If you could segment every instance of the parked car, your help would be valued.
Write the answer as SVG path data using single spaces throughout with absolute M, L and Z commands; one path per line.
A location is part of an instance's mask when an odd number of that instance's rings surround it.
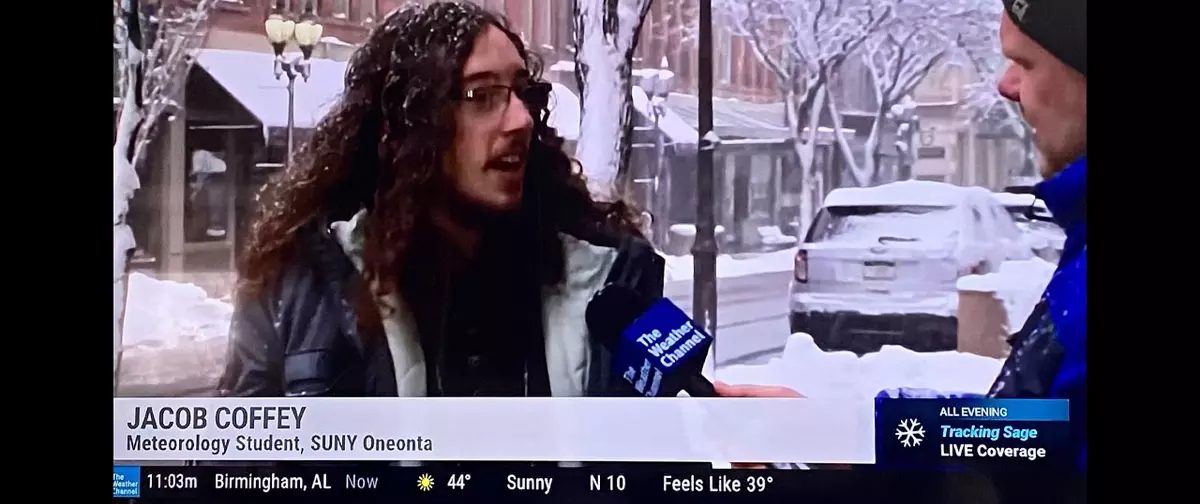
M 790 289 L 790 323 L 792 332 L 807 332 L 824 350 L 847 350 L 863 355 L 890 343 L 919 351 L 936 351 L 957 349 L 957 280 L 963 275 L 995 272 L 1006 259 L 1028 259 L 1032 256 L 1012 218 L 987 189 L 926 181 L 902 181 L 869 188 L 841 188 L 829 193 L 797 252 Z
M 994 198 L 1008 211 L 1023 234 L 1036 255 L 1051 262 L 1056 262 L 1061 255 L 1066 237 L 1064 230 L 1053 222 L 1051 213 L 1043 202 L 1030 193 L 1019 193 L 1003 192 L 994 194 Z

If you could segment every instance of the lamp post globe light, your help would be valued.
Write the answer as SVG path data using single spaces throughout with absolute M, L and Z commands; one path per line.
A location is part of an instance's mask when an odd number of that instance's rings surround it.
M 314 47 L 320 40 L 324 28 L 317 21 L 312 0 L 307 1 L 298 22 L 291 19 L 284 0 L 277 0 L 264 24 L 265 34 L 274 51 L 274 72 L 277 80 L 286 75 L 287 80 L 288 107 L 286 159 L 285 169 L 290 169 L 293 164 L 294 139 L 295 81 L 297 76 L 303 77 L 306 82 L 310 75 L 311 67 L 309 63 Z M 299 56 L 290 58 L 284 55 L 285 48 L 293 40 L 302 52 Z

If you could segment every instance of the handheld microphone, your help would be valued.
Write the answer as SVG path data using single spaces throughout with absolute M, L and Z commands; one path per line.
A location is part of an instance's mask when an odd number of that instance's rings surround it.
M 674 397 L 682 389 L 693 397 L 717 397 L 713 384 L 700 374 L 713 338 L 696 326 L 690 317 L 665 297 L 651 302 L 633 290 L 620 284 L 610 284 L 596 294 L 588 304 L 585 314 L 585 321 L 590 334 L 612 353 L 612 372 L 620 376 L 640 395 L 648 397 Z

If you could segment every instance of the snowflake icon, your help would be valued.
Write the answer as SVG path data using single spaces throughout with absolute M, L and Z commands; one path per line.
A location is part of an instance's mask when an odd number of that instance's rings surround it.
M 901 420 L 895 433 L 897 438 L 904 447 L 911 447 L 918 446 L 921 442 L 925 434 L 923 427 L 917 419 Z

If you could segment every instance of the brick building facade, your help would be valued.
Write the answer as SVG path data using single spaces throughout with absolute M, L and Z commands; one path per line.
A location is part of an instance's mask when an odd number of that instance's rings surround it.
M 697 0 L 655 0 L 643 27 L 635 57 L 637 66 L 657 66 L 664 56 L 677 76 L 677 91 L 695 94 L 698 75 L 698 53 L 694 38 Z M 517 32 L 551 65 L 558 60 L 571 60 L 573 12 L 571 0 L 478 0 L 485 7 L 504 14 Z M 714 96 L 752 101 L 778 101 L 778 94 L 774 79 L 767 68 L 758 61 L 748 40 L 735 36 L 717 19 L 714 26 Z M 400 0 L 315 0 L 326 39 L 316 51 L 318 56 L 341 60 L 348 58 L 351 48 L 362 41 L 370 25 L 404 2 Z M 265 39 L 262 23 L 275 0 L 221 0 L 212 16 L 206 48 L 267 52 L 271 49 Z M 285 0 L 293 11 L 302 12 L 306 0 Z

